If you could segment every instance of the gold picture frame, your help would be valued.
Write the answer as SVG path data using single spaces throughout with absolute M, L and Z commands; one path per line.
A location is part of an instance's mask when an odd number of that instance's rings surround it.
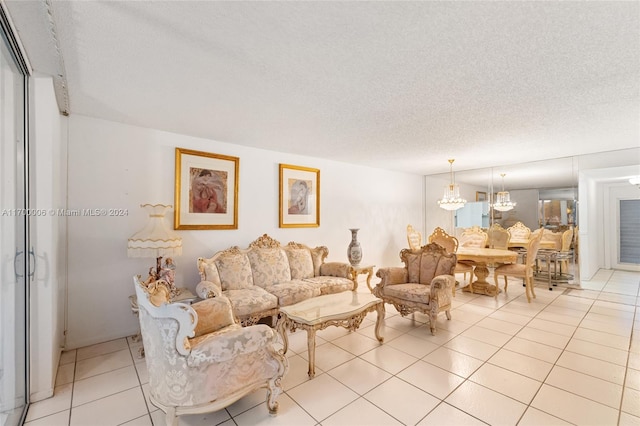
M 238 193 L 239 171 L 239 158 L 235 157 L 180 148 L 175 149 L 175 194 L 174 229 L 184 230 L 238 229 Z
M 487 194 L 486 192 L 476 191 L 476 202 L 480 202 L 487 201 Z
M 319 227 L 320 223 L 320 170 L 314 168 L 304 167 L 286 164 L 279 164 L 279 228 L 308 227 Z

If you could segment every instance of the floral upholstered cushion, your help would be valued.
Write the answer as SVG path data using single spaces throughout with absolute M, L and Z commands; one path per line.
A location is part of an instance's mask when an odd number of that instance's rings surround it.
M 253 283 L 258 286 L 263 288 L 277 283 L 291 281 L 291 273 L 287 256 L 282 248 L 252 248 L 247 255 L 251 264 L 251 268 L 253 273 Z
M 195 328 L 195 337 L 214 332 L 229 325 L 234 324 L 234 319 L 230 302 L 225 296 L 207 299 L 190 305 L 196 312 L 198 316 L 198 321 Z
M 311 253 L 308 249 L 287 247 L 285 250 L 288 258 L 292 279 L 302 279 L 309 278 L 314 276 L 314 266 Z
M 320 294 L 324 295 L 329 294 L 338 293 L 344 291 L 349 291 L 353 290 L 354 284 L 352 280 L 347 278 L 339 277 L 323 276 L 309 278 L 304 280 L 305 282 L 309 283 L 320 290 Z
M 320 295 L 320 289 L 317 288 L 301 280 L 294 280 L 285 282 L 272 285 L 264 288 L 270 293 L 277 297 L 279 306 L 286 306 Z
M 208 281 L 221 286 L 221 282 L 218 270 L 214 262 L 209 260 L 201 259 L 200 261 L 202 266 L 201 271 L 201 277 L 203 281 Z
M 430 286 L 422 284 L 414 284 L 408 283 L 406 284 L 400 284 L 388 286 L 385 286 L 384 291 L 385 295 L 388 296 L 412 302 L 424 304 L 430 304 Z
M 277 308 L 278 304 L 278 300 L 277 297 L 260 287 L 252 286 L 251 288 L 232 290 L 228 290 L 225 294 L 230 300 L 235 315 L 240 318 L 249 315 Z
M 419 252 L 417 253 L 408 253 L 406 256 L 406 264 L 408 272 L 408 282 L 413 283 L 420 283 L 420 267 L 422 254 Z
M 320 268 L 326 256 L 328 251 L 326 247 L 321 246 L 310 250 L 311 255 L 313 263 L 314 272 L 314 276 L 320 275 Z
M 254 284 L 250 261 L 245 253 L 230 253 L 228 254 L 224 254 L 217 258 L 215 261 L 223 291 L 230 290 L 249 288 Z
M 420 264 L 420 272 L 419 283 L 424 284 L 431 284 L 432 281 L 436 276 L 444 274 L 450 274 L 456 263 L 455 258 L 449 258 L 442 256 L 435 257 L 429 253 L 422 253 Z

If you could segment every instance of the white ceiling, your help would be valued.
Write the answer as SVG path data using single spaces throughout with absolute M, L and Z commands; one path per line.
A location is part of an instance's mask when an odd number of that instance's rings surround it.
M 398 1 L 362 2 L 77 1 L 5 1 L 35 71 L 56 76 L 59 106 L 67 112 L 254 147 L 325 158 L 412 173 L 431 174 L 449 171 L 448 158 L 455 158 L 456 171 L 636 147 L 640 146 L 640 1 L 541 2 L 449 1 L 402 2 Z

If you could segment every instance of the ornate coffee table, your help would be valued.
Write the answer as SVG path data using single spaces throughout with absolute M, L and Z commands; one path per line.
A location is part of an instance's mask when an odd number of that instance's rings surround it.
M 377 318 L 375 328 L 375 334 L 378 341 L 382 343 L 384 338 L 380 334 L 380 328 L 385 315 L 384 301 L 371 294 L 348 291 L 334 294 L 319 296 L 288 306 L 280 307 L 280 315 L 276 327 L 283 339 L 285 353 L 287 352 L 288 344 L 287 329 L 292 332 L 299 328 L 307 331 L 307 337 L 309 357 L 309 367 L 308 374 L 311 379 L 315 376 L 315 349 L 316 343 L 315 339 L 316 331 L 324 329 L 330 326 L 341 326 L 351 331 L 355 331 L 369 312 L 377 311 Z

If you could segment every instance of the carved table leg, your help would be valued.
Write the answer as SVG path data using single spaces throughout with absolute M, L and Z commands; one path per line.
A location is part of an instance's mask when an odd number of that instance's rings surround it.
M 376 305 L 377 317 L 375 328 L 375 335 L 378 340 L 378 341 L 382 343 L 384 341 L 384 337 L 381 335 L 380 331 L 385 315 L 385 311 L 384 302 L 381 301 L 381 302 Z
M 288 347 L 288 342 L 287 329 L 289 326 L 289 321 L 286 315 L 282 314 L 277 321 L 276 327 L 276 331 L 279 333 L 282 338 L 283 342 L 283 354 L 286 354 Z
M 311 379 L 315 376 L 315 354 L 316 342 L 315 340 L 316 332 L 315 328 L 311 327 L 307 329 L 308 350 L 309 362 L 309 367 L 308 374 Z
M 494 285 L 487 282 L 486 279 L 489 275 L 489 271 L 485 263 L 477 263 L 474 269 L 474 274 L 477 278 L 477 280 L 461 289 L 466 292 L 471 292 L 475 294 L 481 294 L 485 295 L 494 296 L 500 292 L 499 288 Z

